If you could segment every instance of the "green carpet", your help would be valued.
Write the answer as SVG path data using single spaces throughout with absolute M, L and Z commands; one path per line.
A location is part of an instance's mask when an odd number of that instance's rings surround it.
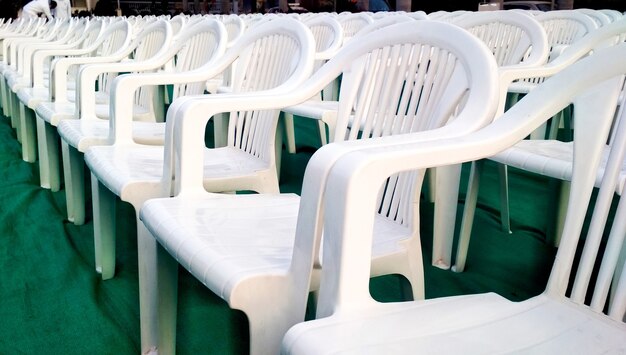
M 136 354 L 140 352 L 135 226 L 134 215 L 130 205 L 118 204 L 117 274 L 113 280 L 102 281 L 94 268 L 93 234 L 91 221 L 82 226 L 75 226 L 66 220 L 64 190 L 54 193 L 39 187 L 38 167 L 21 160 L 21 149 L 8 120 L 3 118 L 0 122 L 0 267 L 3 271 L 0 281 L 0 354 Z M 513 172 L 511 178 L 511 207 L 514 233 L 510 235 L 500 232 L 498 207 L 497 182 L 494 166 L 488 163 L 482 185 L 474 232 L 465 273 L 457 274 L 430 266 L 432 204 L 422 203 L 422 225 L 427 297 L 493 291 L 513 300 L 521 300 L 540 293 L 544 288 L 555 250 L 545 242 L 548 217 L 550 186 L 547 180 L 519 172 Z M 186 272 L 180 271 L 178 337 L 177 350 L 179 354 L 238 354 L 247 352 L 247 320 L 242 313 L 231 309 Z M 295 155 L 283 154 L 281 190 L 299 193 L 301 179 L 306 163 L 317 146 L 315 123 L 297 121 L 299 153 Z M 379 300 L 402 300 L 401 287 L 397 277 L 387 276 L 372 280 L 372 294 Z

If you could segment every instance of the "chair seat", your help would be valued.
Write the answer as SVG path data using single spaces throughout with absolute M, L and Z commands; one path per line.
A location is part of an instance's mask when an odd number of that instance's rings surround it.
M 283 343 L 284 354 L 309 354 L 313 348 L 315 354 L 379 354 L 501 354 L 505 353 L 534 354 L 602 354 L 615 349 L 626 351 L 626 326 L 594 313 L 587 308 L 572 304 L 568 299 L 558 300 L 542 295 L 518 303 L 509 301 L 494 293 L 442 298 L 412 303 L 375 304 L 357 314 L 341 314 L 342 322 L 338 324 L 330 317 L 297 325 L 290 330 Z
M 512 147 L 490 158 L 491 160 L 528 171 L 555 178 L 562 180 L 571 181 L 572 174 L 573 146 L 573 142 L 564 142 L 553 140 L 523 140 Z M 598 188 L 604 174 L 604 167 L 608 158 L 609 149 L 605 146 L 602 156 L 601 166 L 596 177 L 596 186 Z M 622 167 L 618 183 L 616 188 L 616 192 L 621 195 L 626 179 L 626 160 Z
M 59 134 L 69 145 L 74 147 L 83 153 L 90 147 L 96 145 L 108 145 L 109 127 L 109 122 L 106 120 L 95 120 L 66 120 L 60 123 L 58 127 Z M 162 145 L 164 141 L 165 123 L 137 122 L 133 122 L 133 130 L 134 138 L 137 143 L 152 145 Z
M 299 202 L 299 196 L 292 194 L 270 195 L 266 194 L 254 195 L 222 195 L 216 194 L 209 198 L 186 198 L 156 199 L 147 201 L 141 211 L 144 221 L 151 230 L 159 230 L 159 242 L 186 268 L 197 278 L 215 293 L 229 302 L 232 292 L 242 280 L 259 275 L 265 277 L 269 274 L 286 275 L 291 261 Z
M 239 281 L 255 275 L 267 275 L 269 270 L 280 274 L 285 273 L 291 262 L 300 199 L 297 195 L 287 194 L 229 195 L 211 194 L 210 197 L 204 196 L 189 198 L 154 199 L 147 201 L 141 211 L 143 221 L 172 256 L 215 293 L 228 300 L 227 296 Z M 372 253 L 373 260 L 403 250 L 399 244 L 410 236 L 407 228 L 376 215 L 374 227 L 374 241 Z
M 35 109 L 36 115 L 53 126 L 57 127 L 61 120 L 74 119 L 75 117 L 75 103 L 70 102 L 64 103 L 46 101 L 38 104 Z
M 133 147 L 125 146 L 106 146 L 98 145 L 86 150 L 85 159 L 93 174 L 97 176 L 99 181 L 117 195 L 124 201 L 133 184 L 159 183 L 162 175 L 164 150 L 163 146 L 150 146 L 138 145 Z M 268 165 L 258 159 L 251 159 L 251 155 L 229 147 L 213 149 L 206 149 L 204 156 L 204 177 L 207 185 L 213 183 L 236 178 L 242 176 L 248 176 L 253 172 L 267 169 Z M 66 126 L 64 121 L 58 130 L 63 139 L 67 138 L 61 128 Z M 223 187 L 228 191 L 237 190 L 236 188 Z M 141 169 L 137 169 L 140 165 Z
M 22 87 L 17 90 L 17 95 L 20 101 L 30 108 L 30 109 L 35 110 L 38 104 L 41 102 L 49 101 L 49 89 L 46 87 L 39 87 L 35 88 L 31 87 Z M 67 100 L 72 103 L 75 102 L 76 94 L 73 89 L 68 89 L 67 95 Z M 99 105 L 108 102 L 108 95 L 96 95 L 96 101 Z
M 35 88 L 31 87 L 20 88 L 17 92 L 17 97 L 23 104 L 29 108 L 34 110 L 39 103 L 45 101 L 49 101 L 49 89 L 44 87 L 39 87 Z
M 29 86 L 31 84 L 30 80 L 28 80 L 16 72 L 11 72 L 11 75 L 4 76 L 7 83 L 7 85 L 11 90 L 15 92 L 20 88 Z

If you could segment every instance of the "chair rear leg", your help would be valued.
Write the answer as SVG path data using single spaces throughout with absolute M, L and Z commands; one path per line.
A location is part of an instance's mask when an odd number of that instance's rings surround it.
M 506 165 L 502 164 L 498 164 L 498 168 L 500 181 L 500 199 L 501 205 L 500 210 L 502 231 L 511 234 L 510 219 L 509 201 L 508 184 L 508 169 Z
M 484 161 L 478 161 L 472 162 L 469 178 L 468 185 L 459 235 L 455 263 L 451 270 L 457 272 L 463 272 L 465 267 L 470 239 L 474 220 L 481 177 L 484 165 Z
M 450 166 L 440 167 L 436 168 L 435 203 L 433 241 L 433 255 L 432 264 L 440 268 L 447 269 L 451 266 L 451 257 L 454 234 L 461 170 L 461 164 L 452 165 Z
M 284 130 L 285 128 L 286 145 L 288 153 L 292 154 L 296 154 L 295 133 L 293 114 L 282 112 L 283 118 Z
M 36 125 L 34 112 L 20 102 L 18 104 L 20 121 L 22 126 L 21 132 L 22 134 L 22 159 L 27 162 L 34 163 L 37 158 Z
M 158 309 L 156 314 L 158 318 L 158 352 L 161 354 L 175 354 L 177 314 L 178 276 L 178 262 L 163 248 L 157 243 L 157 252 L 156 256 L 157 260 L 157 284 L 156 288 L 158 300 Z M 137 233 L 145 233 L 140 229 L 144 229 L 146 233 L 149 233 L 142 224 Z M 149 292 L 156 289 L 154 287 L 149 290 L 143 288 Z M 147 348 L 142 345 L 142 349 Z

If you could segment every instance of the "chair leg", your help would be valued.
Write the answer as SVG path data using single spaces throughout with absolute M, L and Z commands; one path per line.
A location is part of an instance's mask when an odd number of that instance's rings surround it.
M 472 229 L 476 208 L 481 176 L 484 164 L 484 161 L 481 160 L 473 162 L 471 166 L 462 219 L 457 247 L 455 264 L 451 269 L 456 272 L 462 272 L 464 271 Z
M 439 167 L 436 170 L 436 184 L 433 239 L 433 253 L 432 264 L 443 269 L 448 269 L 451 264 L 451 257 L 458 200 L 458 195 L 461 171 L 461 165 L 457 164 L 449 166 Z
M 414 245 L 407 245 L 407 260 L 408 264 L 407 269 L 407 275 L 405 275 L 409 285 L 405 281 L 403 284 L 403 295 L 406 300 L 421 300 L 425 299 L 424 267 L 423 262 L 421 245 L 419 239 L 414 237 L 410 243 Z
M 17 100 L 10 90 L 8 94 L 9 102 L 9 114 L 11 118 L 12 125 L 16 130 L 16 134 L 18 142 L 22 143 L 22 127 L 21 120 L 19 114 L 19 110 L 17 107 Z
M 323 121 L 319 120 L 318 121 L 318 127 L 320 138 L 321 145 L 323 146 L 329 143 L 326 132 L 326 125 Z
M 49 189 L 50 187 L 49 158 L 47 153 L 48 141 L 47 143 L 46 127 L 47 123 L 42 119 L 36 116 L 37 145 L 38 149 L 39 165 L 40 187 Z
M 105 280 L 112 278 L 115 272 L 115 228 L 116 224 L 115 209 L 116 195 L 111 192 L 108 188 L 101 184 L 99 180 L 92 174 L 91 178 L 93 211 L 94 237 L 96 270 L 102 275 L 102 279 Z
M 294 325 L 304 320 L 304 313 L 300 315 L 295 316 L 292 310 L 285 310 L 281 308 L 272 310 L 273 307 L 266 306 L 273 303 L 266 299 L 264 305 L 257 304 L 255 308 L 250 310 L 242 309 L 247 316 L 248 320 L 250 335 L 250 355 L 279 354 L 282 339 L 287 331 Z
M 511 233 L 510 220 L 509 202 L 508 183 L 508 170 L 506 165 L 502 164 L 498 164 L 499 175 L 500 179 L 500 199 L 501 205 L 500 209 L 502 230 L 503 231 L 510 234 Z
M 82 225 L 85 221 L 85 201 L 84 160 L 82 154 L 76 149 L 70 146 L 64 141 L 62 141 L 63 166 L 64 172 L 64 179 L 66 195 L 66 202 L 68 213 L 68 219 L 76 225 Z
M 554 239 L 554 246 L 558 247 L 559 246 L 565 223 L 565 219 L 567 212 L 567 207 L 569 199 L 571 184 L 569 181 L 561 181 L 558 195 L 557 206 L 556 220 L 555 231 L 553 235 Z
M 176 341 L 177 305 L 178 262 L 163 248 L 157 242 L 157 278 L 158 314 L 158 352 L 162 354 L 174 354 Z M 142 229 L 147 233 L 149 233 L 142 224 L 137 233 L 143 233 Z M 147 348 L 142 345 L 142 349 Z M 154 239 L 150 234 L 150 238 Z M 154 288 L 146 291 L 154 290 Z M 145 345 L 149 348 L 148 344 Z
M 621 244 L 622 244 L 618 258 L 615 272 L 613 275 L 613 280 L 612 285 L 615 285 L 610 289 L 609 298 L 614 301 L 618 294 L 617 285 L 620 285 L 620 281 L 624 276 L 623 274 L 625 270 L 626 258 L 626 244 L 622 238 Z M 622 236 L 626 235 L 626 199 L 621 195 L 619 203 L 615 215 L 611 233 L 616 238 L 621 235 Z M 619 310 L 615 310 L 617 314 L 621 314 L 625 316 L 621 319 L 626 322 L 626 315 L 623 309 Z M 612 306 L 609 310 L 609 315 L 614 311 Z M 620 302 L 609 302 L 613 305 Z M 624 284 L 623 280 L 621 284 Z
M 22 127 L 21 131 L 22 135 L 22 158 L 24 161 L 34 163 L 37 158 L 36 125 L 34 112 L 20 102 L 18 105 L 20 114 L 19 114 Z
M 436 182 L 436 169 L 432 168 L 426 170 L 426 185 L 427 189 L 426 193 L 427 201 L 431 203 L 434 203 L 436 198 L 436 188 L 435 190 Z
M 283 112 L 283 121 L 285 132 L 287 148 L 288 153 L 292 154 L 296 154 L 295 133 L 294 122 L 293 115 L 289 113 Z
M 283 126 L 279 123 L 276 128 L 277 130 L 274 141 L 275 141 L 275 159 L 276 177 L 278 181 L 280 179 L 280 175 L 282 160 L 283 133 Z
M 162 249 L 137 216 L 137 236 L 138 250 L 140 310 L 141 344 L 142 354 L 154 352 L 161 354 L 175 354 L 177 288 L 177 262 Z
M 214 126 L 214 143 L 216 148 L 226 146 L 228 142 L 228 115 L 223 113 L 213 116 Z
M 56 191 L 60 190 L 60 178 L 59 155 L 59 139 L 57 133 L 56 128 L 40 118 L 36 118 L 37 130 L 37 139 L 40 173 L 40 186 L 46 188 Z
M 563 121 L 563 111 L 561 111 L 551 118 L 551 124 L 548 139 L 555 140 L 557 139 L 559 129 Z
M 4 78 L 0 79 L 0 104 L 2 109 L 2 113 L 5 117 L 8 116 L 7 108 L 6 89 L 6 82 Z

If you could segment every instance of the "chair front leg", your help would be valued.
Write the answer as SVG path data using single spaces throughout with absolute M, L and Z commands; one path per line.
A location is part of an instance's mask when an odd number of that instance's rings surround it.
M 92 174 L 91 177 L 93 212 L 95 256 L 96 271 L 102 274 L 102 279 L 105 280 L 112 278 L 115 272 L 115 229 L 116 225 L 115 210 L 116 195 L 110 191 L 107 187 L 101 184 L 97 177 Z

